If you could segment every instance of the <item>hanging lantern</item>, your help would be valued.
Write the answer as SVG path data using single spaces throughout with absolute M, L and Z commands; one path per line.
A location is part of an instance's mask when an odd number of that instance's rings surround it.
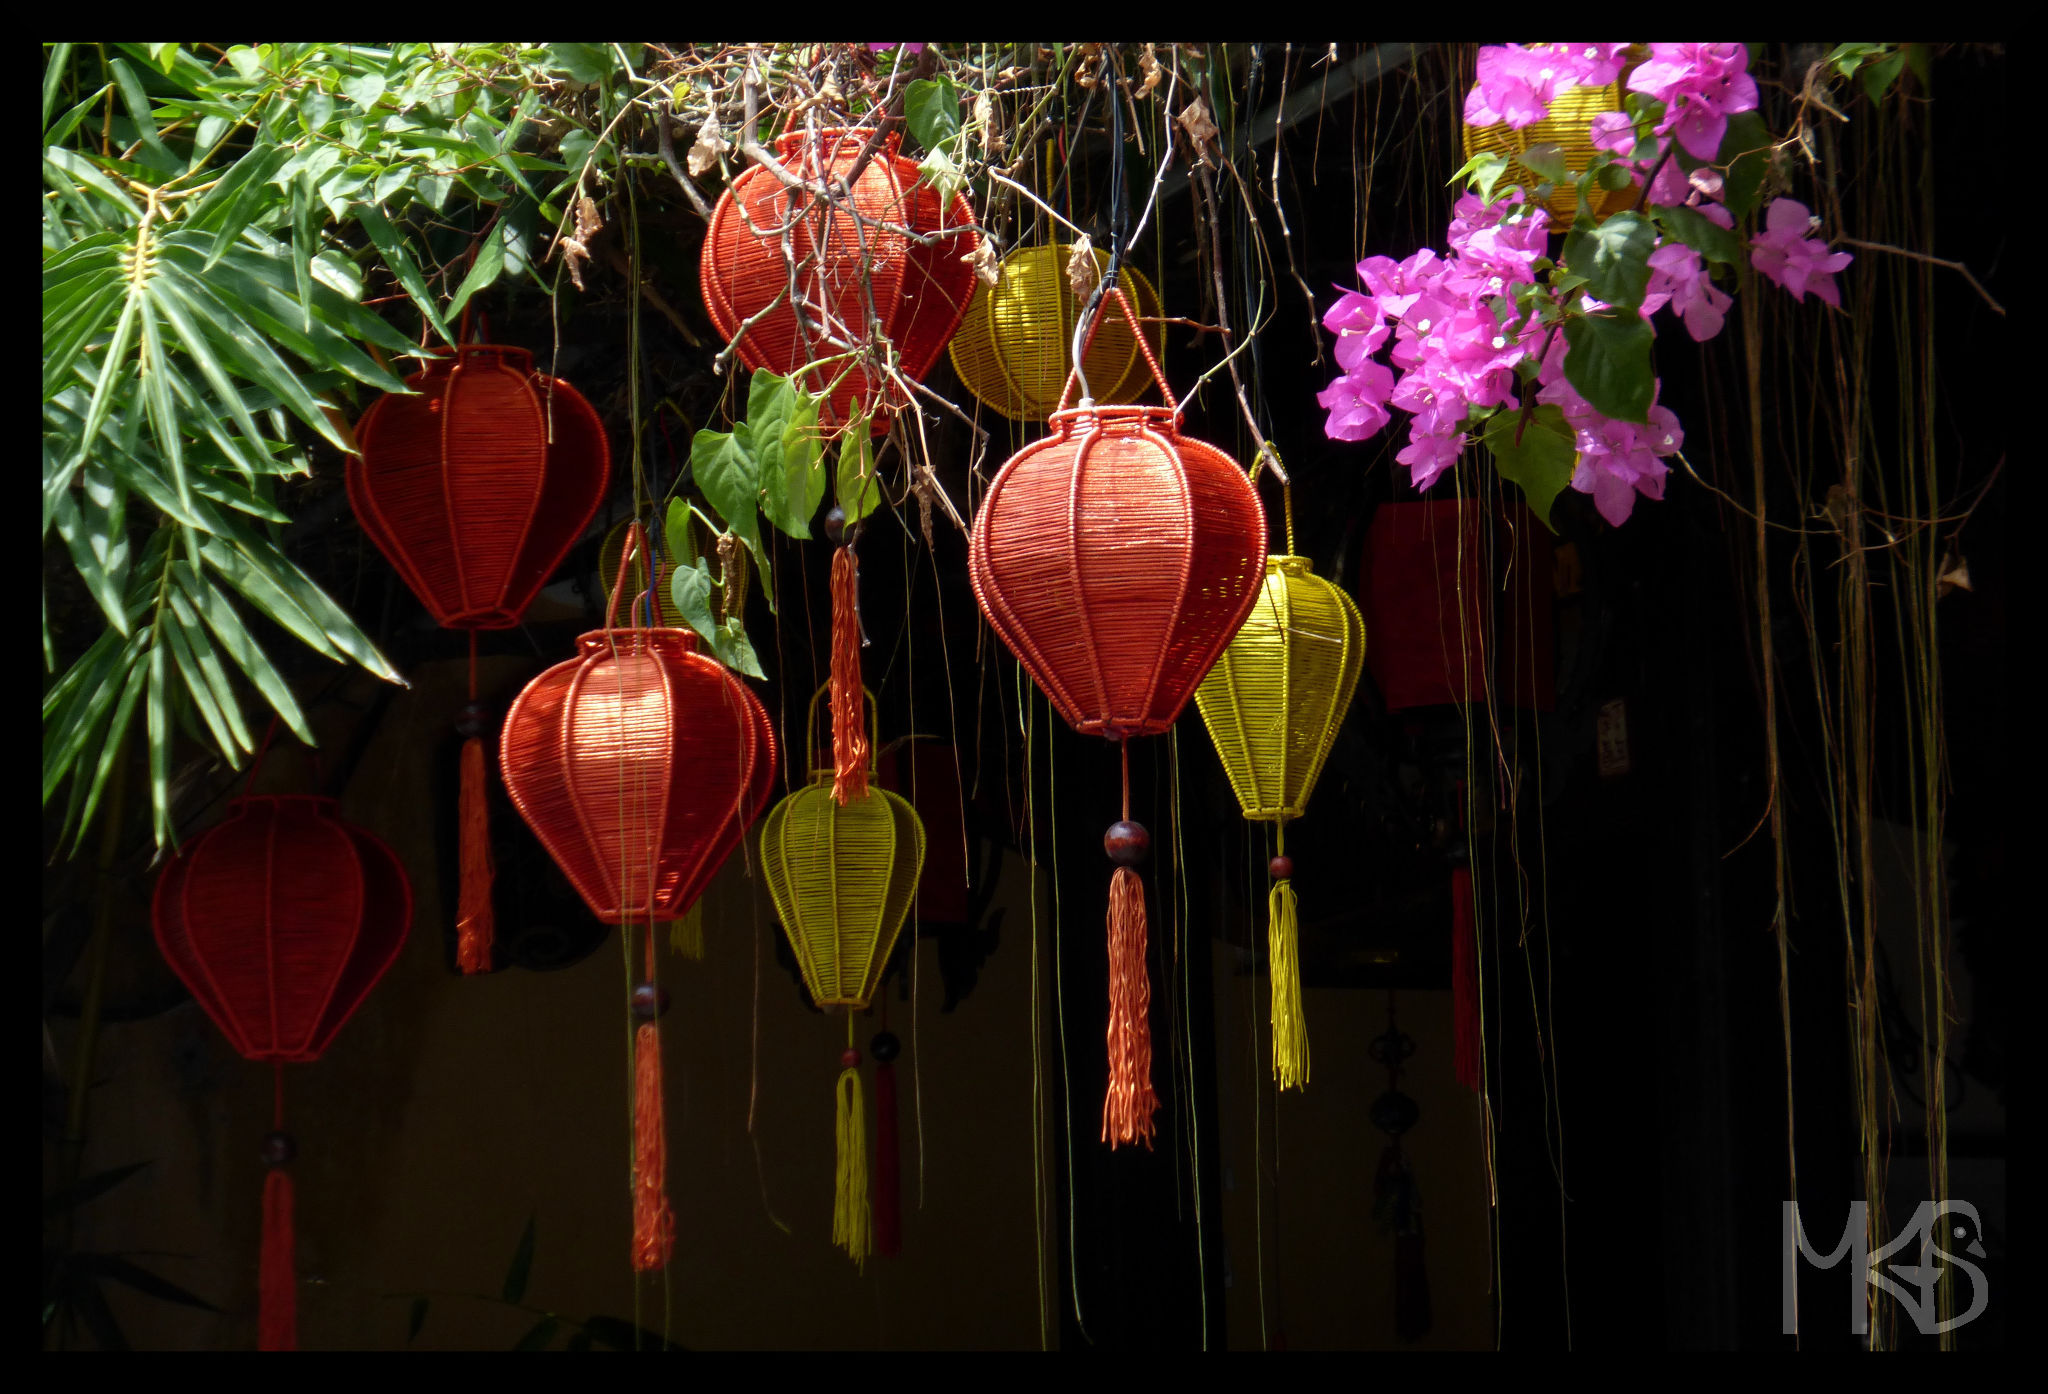
M 782 799 L 762 821 L 761 861 L 771 897 L 815 1005 L 847 1011 L 848 1036 L 837 1093 L 837 1174 L 834 1239 L 856 1262 L 863 1262 L 872 1247 L 863 1104 L 858 1070 L 860 1054 L 853 1037 L 853 1013 L 867 1009 L 912 903 L 925 856 L 925 830 L 908 802 L 870 781 L 863 796 L 843 803 L 834 793 L 834 767 L 818 764 L 815 747 L 818 704 L 830 690 L 829 684 L 815 693 L 810 709 L 809 783 Z M 873 759 L 872 695 L 864 692 L 870 711 L 869 759 Z
M 1535 146 L 1559 147 L 1567 170 L 1584 172 L 1595 155 L 1590 129 L 1595 116 L 1625 110 L 1621 81 L 1600 87 L 1572 86 L 1557 94 L 1549 103 L 1549 115 L 1519 130 L 1505 123 L 1481 127 L 1462 125 L 1463 149 L 1467 161 L 1482 153 L 1500 154 L 1510 159 L 1509 177 L 1532 191 L 1542 177 L 1519 158 Z M 1573 226 L 1578 208 L 1579 191 L 1575 183 L 1559 184 L 1543 204 L 1550 214 L 1552 231 L 1567 232 Z M 1593 189 L 1587 197 L 1596 215 L 1602 218 L 1632 206 L 1640 195 L 1640 187 L 1632 184 L 1617 190 Z
M 476 630 L 513 628 L 589 522 L 609 483 L 609 444 L 595 412 L 575 388 L 535 371 L 528 351 L 504 346 L 465 345 L 428 363 L 407 381 L 413 395 L 389 394 L 375 402 L 355 427 L 360 454 L 347 462 L 349 499 L 365 532 L 442 627 L 470 630 L 470 704 L 459 719 L 465 738 L 459 820 L 463 850 L 458 913 L 458 958 L 464 973 L 488 972 L 492 961 L 491 870 L 485 797 L 484 712 L 476 697 Z
M 790 189 L 767 167 L 755 165 L 736 177 L 714 209 L 700 261 L 700 288 L 707 312 L 742 364 L 788 376 L 801 373 L 809 390 L 828 396 L 820 411 L 820 424 L 836 429 L 862 410 L 882 430 L 889 414 L 907 404 L 906 393 L 879 369 L 844 357 L 869 346 L 877 332 L 893 343 L 899 373 L 915 382 L 929 371 L 965 313 L 975 280 L 970 261 L 979 244 L 970 207 L 961 195 L 944 202 L 914 161 L 900 154 L 900 132 L 886 133 L 838 206 L 811 192 Z M 791 172 L 812 183 L 842 183 L 860 160 L 869 131 L 785 132 L 776 142 L 776 157 Z
M 1246 819 L 1276 823 L 1277 849 L 1269 864 L 1269 971 L 1275 1076 L 1282 1090 L 1307 1084 L 1309 1055 L 1300 991 L 1297 902 L 1291 883 L 1293 864 L 1285 849 L 1286 821 L 1301 816 L 1354 694 L 1364 660 L 1365 625 L 1350 595 L 1314 574 L 1306 557 L 1268 556 L 1265 581 L 1250 614 L 1197 691 L 1196 699 Z
M 297 1145 L 284 1130 L 282 1064 L 316 1060 L 393 963 L 411 926 L 412 900 L 406 871 L 387 845 L 371 833 L 339 819 L 332 799 L 307 796 L 250 796 L 231 802 L 227 818 L 191 841 L 158 878 L 151 909 L 155 938 L 167 961 L 231 1044 L 247 1059 L 272 1062 L 278 1074 L 273 1129 L 262 1146 L 266 1163 L 259 1287 L 259 1349 L 288 1351 L 297 1345 L 292 1186 L 287 1169 Z
M 772 785 L 776 752 L 769 717 L 751 691 L 715 661 L 697 652 L 695 634 L 675 628 L 613 628 L 631 560 L 646 546 L 637 522 L 628 530 L 604 630 L 582 635 L 577 658 L 549 669 L 527 686 L 506 714 L 501 759 L 507 788 L 522 815 L 600 921 L 643 928 L 645 979 L 635 987 L 634 1266 L 639 1272 L 663 1267 L 673 1249 L 673 1217 L 666 1195 L 658 1021 L 668 1002 L 656 979 L 654 923 L 683 918 L 760 812 Z
M 1001 260 L 999 283 L 993 289 L 976 282 L 972 300 L 949 349 L 953 365 L 966 388 L 994 411 L 1014 420 L 1043 421 L 1054 410 L 1072 369 L 1072 337 L 1081 306 L 1071 291 L 1067 270 L 1074 248 L 1063 244 L 1017 248 Z M 1119 321 L 1102 324 L 1084 361 L 1087 378 L 1097 401 L 1107 404 L 1133 403 L 1151 383 L 1132 331 Z M 1141 321 L 1159 319 L 1159 300 L 1150 282 L 1135 269 L 1123 267 L 1117 285 L 1136 308 Z M 1155 356 L 1164 352 L 1163 326 L 1155 324 L 1149 339 Z M 1108 254 L 1095 248 L 1098 280 L 1107 271 Z
M 1121 310 L 1165 398 L 1165 407 L 1100 406 L 1088 399 L 1068 410 L 1074 380 L 1050 419 L 1051 433 L 1011 457 L 990 485 L 972 529 L 969 572 L 982 614 L 1071 727 L 1123 742 L 1124 811 L 1104 842 L 1117 866 L 1110 892 L 1110 1075 L 1102 1135 L 1113 1144 L 1151 1139 L 1156 1098 L 1151 1085 L 1143 885 L 1134 867 L 1146 857 L 1150 836 L 1130 818 L 1127 739 L 1167 731 L 1258 597 L 1267 533 L 1262 508 L 1244 472 L 1222 450 L 1179 435 L 1179 412 L 1121 289 L 1106 296 Z

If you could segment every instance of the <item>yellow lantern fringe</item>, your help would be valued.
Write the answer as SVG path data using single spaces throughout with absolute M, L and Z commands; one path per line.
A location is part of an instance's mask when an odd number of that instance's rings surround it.
M 843 1069 L 836 1088 L 836 1126 L 837 1152 L 833 1242 L 861 1266 L 871 1251 L 871 1218 L 867 1169 L 864 1095 L 857 1066 Z
M 1269 894 L 1269 974 L 1271 985 L 1271 1018 L 1273 1033 L 1273 1072 L 1279 1089 L 1303 1088 L 1309 1080 L 1309 1047 L 1302 1001 L 1298 949 L 1297 899 L 1289 880 L 1276 880 Z

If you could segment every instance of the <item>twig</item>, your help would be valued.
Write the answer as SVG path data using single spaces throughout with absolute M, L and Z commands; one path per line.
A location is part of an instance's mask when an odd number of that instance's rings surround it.
M 676 119 L 672 95 L 669 102 L 657 105 L 656 116 L 659 154 L 694 210 L 708 222 L 712 216 L 712 208 L 688 177 L 676 158 L 670 122 Z
M 1891 245 L 1847 237 L 1836 237 L 1834 241 L 1859 248 L 1886 252 L 1959 272 L 1991 309 L 2002 317 L 2008 312 L 1988 292 L 1963 263 Z

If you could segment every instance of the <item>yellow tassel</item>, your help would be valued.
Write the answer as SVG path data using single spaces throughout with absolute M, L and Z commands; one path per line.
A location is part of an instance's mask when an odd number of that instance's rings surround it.
M 848 1068 L 842 1071 L 837 1087 L 836 1133 L 837 1137 L 836 1191 L 833 1240 L 861 1267 L 871 1251 L 871 1218 L 867 1169 L 864 1098 L 858 1068 Z
M 702 900 L 692 905 L 681 919 L 668 922 L 670 947 L 674 953 L 684 958 L 702 961 L 705 957 L 705 944 L 703 927 Z
M 1269 975 L 1271 986 L 1271 1019 L 1273 1034 L 1273 1072 L 1280 1090 L 1304 1087 L 1309 1080 L 1309 1049 L 1302 1003 L 1298 946 L 1297 901 L 1289 880 L 1276 880 L 1269 895 Z

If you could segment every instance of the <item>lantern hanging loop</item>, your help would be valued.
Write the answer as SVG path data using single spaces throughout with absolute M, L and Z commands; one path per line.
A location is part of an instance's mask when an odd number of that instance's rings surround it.
M 1144 336 L 1137 317 L 1120 285 L 1112 284 L 1104 299 L 1113 298 L 1129 326 L 1136 344 L 1153 376 L 1177 431 L 1182 415 L 1182 410 L 1164 375 L 1151 346 Z M 1067 411 L 1077 382 L 1082 388 L 1081 410 L 1093 409 L 1094 403 L 1089 396 L 1082 367 L 1085 356 L 1092 343 L 1101 318 L 1099 313 L 1086 317 L 1085 327 L 1077 323 L 1073 367 L 1055 413 Z

